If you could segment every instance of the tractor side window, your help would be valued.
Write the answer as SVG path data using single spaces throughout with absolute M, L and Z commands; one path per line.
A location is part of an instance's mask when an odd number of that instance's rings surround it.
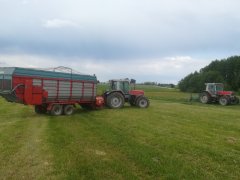
M 111 89 L 114 90 L 116 89 L 116 82 L 112 82 L 111 85 Z
M 216 91 L 223 91 L 223 86 L 219 85 L 216 86 Z
M 128 82 L 124 82 L 123 85 L 123 91 L 124 93 L 128 93 L 129 91 L 129 83 Z

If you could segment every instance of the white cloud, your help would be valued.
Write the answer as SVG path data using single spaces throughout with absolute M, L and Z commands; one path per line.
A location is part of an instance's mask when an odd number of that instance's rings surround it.
M 69 20 L 57 19 L 50 19 L 52 20 L 47 20 L 43 23 L 43 27 L 48 28 L 56 28 L 71 27 L 78 27 L 78 24 L 74 22 Z
M 195 59 L 189 56 L 183 56 L 169 57 L 154 59 L 149 59 L 122 61 L 112 61 L 108 62 L 91 59 L 67 58 L 69 59 L 59 58 L 54 58 L 41 56 L 29 55 L 0 55 L 0 66 L 7 66 L 39 68 L 51 68 L 59 66 L 64 66 L 72 68 L 77 71 L 86 74 L 96 74 L 100 81 L 106 81 L 113 78 L 124 78 L 128 77 L 137 79 L 138 82 L 149 81 L 155 81 L 163 83 L 176 83 L 182 78 L 188 74 L 205 66 L 210 62 L 206 60 Z

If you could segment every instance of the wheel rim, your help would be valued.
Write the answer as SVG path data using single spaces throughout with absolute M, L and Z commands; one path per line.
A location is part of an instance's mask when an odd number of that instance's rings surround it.
M 201 102 L 203 103 L 207 103 L 208 101 L 208 97 L 205 95 L 201 97 Z
M 59 114 L 61 111 L 60 107 L 56 107 L 54 110 L 55 115 L 56 114 Z
M 71 106 L 67 106 L 69 107 L 66 107 L 65 112 L 65 114 L 69 115 L 73 113 L 73 108 Z
M 227 103 L 227 99 L 223 98 L 220 99 L 220 104 L 222 105 L 226 105 Z
M 116 107 L 120 107 L 122 102 L 120 98 L 117 97 L 113 97 L 111 100 L 111 105 L 116 108 Z
M 147 105 L 148 103 L 146 99 L 141 99 L 139 102 L 139 107 L 143 108 L 147 107 Z
M 53 110 L 53 114 L 56 115 L 61 115 L 62 113 L 62 106 L 58 105 L 57 105 L 55 106 L 54 106 Z

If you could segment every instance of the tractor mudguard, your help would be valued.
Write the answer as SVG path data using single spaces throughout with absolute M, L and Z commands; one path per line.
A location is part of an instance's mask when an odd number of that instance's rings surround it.
M 120 93 L 124 96 L 124 93 L 122 91 L 118 90 L 115 90 L 111 91 L 107 91 L 104 93 L 104 97 L 105 97 L 115 92 L 119 92 Z

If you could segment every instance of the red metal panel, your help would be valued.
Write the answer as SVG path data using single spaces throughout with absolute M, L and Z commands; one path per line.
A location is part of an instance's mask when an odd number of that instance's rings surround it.
M 132 90 L 128 92 L 130 93 L 128 94 L 137 96 L 140 95 L 144 95 L 144 91 L 142 90 Z
M 65 100 L 59 100 L 59 82 L 60 80 L 69 81 L 65 79 L 48 78 L 32 77 L 17 76 L 13 76 L 13 88 L 20 84 L 24 85 L 19 87 L 15 90 L 18 99 L 23 101 L 25 104 L 34 105 L 39 105 L 43 103 L 43 99 L 44 99 L 44 103 L 48 104 L 53 103 L 71 104 L 82 103 L 95 103 L 95 99 L 84 100 L 85 88 L 85 83 L 92 83 L 92 94 L 94 97 L 94 90 L 96 85 L 95 85 L 94 81 L 88 81 L 68 80 L 71 82 L 70 85 L 70 98 Z M 48 92 L 42 88 L 44 87 L 43 81 L 46 80 L 53 80 L 58 81 L 57 90 L 57 96 L 55 100 L 47 100 L 48 96 Z M 79 98 L 79 100 L 71 100 L 72 96 L 73 82 L 78 82 L 82 83 L 82 98 Z M 41 80 L 41 85 L 35 86 L 33 86 L 33 79 Z M 25 86 L 27 86 L 27 89 L 25 89 Z
M 33 95 L 32 88 L 32 80 L 27 79 L 28 80 L 25 80 L 24 96 L 24 100 L 25 104 L 31 104 L 32 102 L 32 93 Z

